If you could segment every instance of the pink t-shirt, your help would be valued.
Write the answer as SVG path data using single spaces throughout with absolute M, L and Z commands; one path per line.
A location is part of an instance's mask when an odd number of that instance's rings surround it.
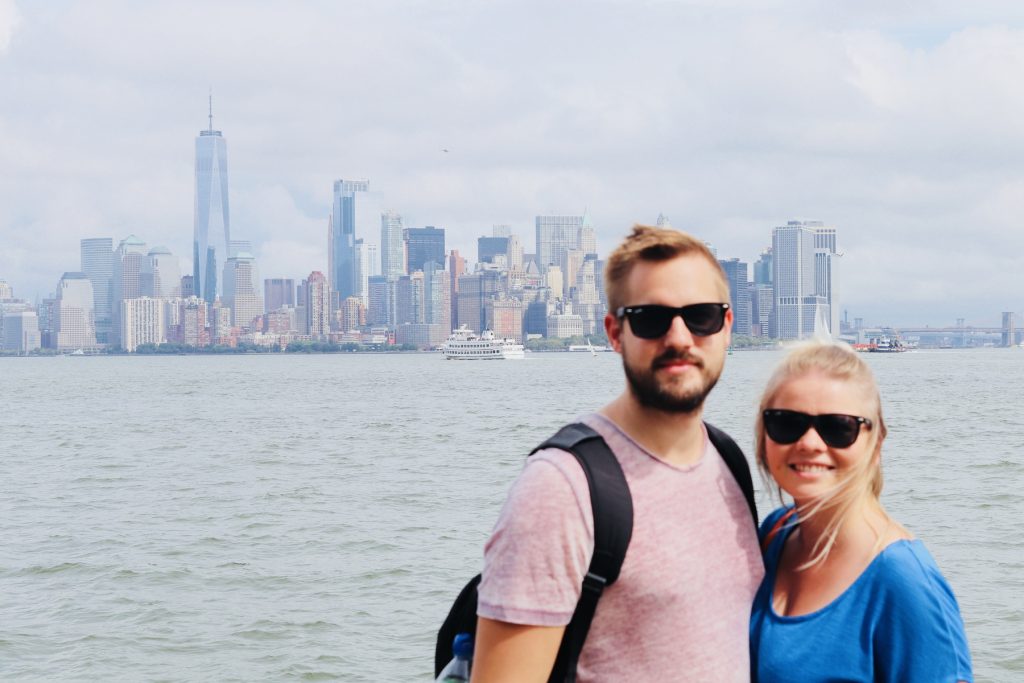
M 602 596 L 579 660 L 579 681 L 637 680 L 658 681 L 749 681 L 748 627 L 752 601 L 764 572 L 754 527 L 743 493 L 705 434 L 705 452 L 699 461 L 685 468 L 669 465 L 641 447 L 607 418 L 593 413 L 582 420 L 603 436 L 621 464 L 632 494 L 634 513 L 633 532 L 619 579 Z M 485 550 L 485 565 L 479 590 L 478 615 L 509 623 L 549 626 L 569 624 L 593 550 L 593 519 L 586 477 L 572 454 L 550 448 L 531 457 L 512 489 Z

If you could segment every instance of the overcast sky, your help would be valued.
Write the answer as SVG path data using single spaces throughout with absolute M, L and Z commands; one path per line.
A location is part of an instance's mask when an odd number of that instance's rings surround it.
M 839 229 L 842 309 L 871 323 L 952 325 L 961 316 L 970 324 L 998 325 L 1000 311 L 1024 308 L 1024 3 L 758 0 L 557 2 L 467 0 L 324 2 L 0 2 L 0 275 L 24 298 L 49 295 L 63 272 L 79 269 L 79 238 L 135 234 L 150 244 L 169 246 L 189 273 L 193 230 L 194 138 L 207 124 L 207 92 L 214 89 L 214 124 L 227 138 L 232 238 L 252 239 L 262 277 L 301 277 L 326 267 L 326 229 L 334 178 L 367 178 L 410 226 L 435 225 L 447 229 L 448 244 L 475 258 L 475 239 L 497 223 L 510 223 L 532 252 L 536 214 L 591 212 L 604 255 L 635 221 L 653 223 L 659 213 L 716 246 L 720 256 L 753 260 L 770 244 L 772 227 L 791 219 L 820 220 Z

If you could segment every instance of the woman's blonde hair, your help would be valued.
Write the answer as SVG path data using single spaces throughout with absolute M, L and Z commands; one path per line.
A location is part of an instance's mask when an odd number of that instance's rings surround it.
M 824 560 L 834 545 L 840 529 L 865 499 L 875 503 L 888 520 L 879 500 L 883 485 L 881 465 L 881 450 L 887 431 L 882 413 L 879 391 L 872 372 L 863 359 L 846 344 L 813 342 L 799 346 L 791 351 L 775 370 L 768 382 L 761 399 L 755 425 L 755 450 L 759 467 L 768 485 L 775 483 L 766 464 L 766 435 L 762 415 L 764 410 L 769 409 L 784 385 L 795 378 L 814 373 L 853 384 L 868 399 L 869 413 L 861 416 L 871 420 L 871 429 L 863 431 L 859 438 L 868 438 L 871 456 L 856 464 L 855 468 L 831 490 L 797 508 L 797 518 L 806 519 L 828 511 L 830 520 L 812 550 L 812 558 L 799 569 L 812 566 Z M 782 490 L 774 484 L 781 501 Z M 879 532 L 879 543 L 883 536 Z

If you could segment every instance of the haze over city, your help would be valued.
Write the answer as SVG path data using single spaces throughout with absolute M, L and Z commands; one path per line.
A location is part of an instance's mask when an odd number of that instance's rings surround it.
M 866 4 L 844 10 L 808 2 L 506 3 L 243 4 L 157 3 L 20 3 L 0 0 L 0 205 L 0 276 L 29 300 L 52 294 L 62 273 L 78 269 L 81 238 L 135 234 L 182 257 L 182 272 L 192 272 L 194 136 L 207 125 L 207 94 L 213 89 L 215 125 L 228 140 L 232 234 L 251 242 L 263 277 L 300 278 L 327 267 L 327 222 L 336 178 L 368 178 L 407 225 L 445 227 L 449 246 L 474 256 L 476 238 L 505 223 L 531 243 L 535 215 L 590 213 L 601 253 L 606 253 L 634 222 L 654 223 L 658 215 L 714 244 L 720 256 L 753 262 L 771 242 L 771 229 L 792 220 L 817 220 L 837 228 L 843 260 L 842 309 L 872 324 L 999 325 L 999 312 L 1024 310 L 1024 233 L 1018 225 L 1024 198 L 1022 111 L 1024 107 L 1024 9 L 1010 2 Z

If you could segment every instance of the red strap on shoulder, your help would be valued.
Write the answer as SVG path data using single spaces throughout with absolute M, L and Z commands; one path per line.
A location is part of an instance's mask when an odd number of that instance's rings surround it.
M 762 554 L 766 553 L 768 548 L 775 537 L 782 529 L 784 526 L 796 512 L 796 507 L 793 507 L 780 516 L 767 534 L 762 542 Z

